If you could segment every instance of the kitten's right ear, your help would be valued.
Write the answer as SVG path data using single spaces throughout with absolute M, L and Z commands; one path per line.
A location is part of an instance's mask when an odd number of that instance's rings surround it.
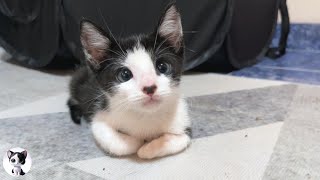
M 101 61 L 103 61 L 107 55 L 107 50 L 109 49 L 110 45 L 110 39 L 109 39 L 104 31 L 95 25 L 91 22 L 87 20 L 82 20 L 80 24 L 80 39 L 86 59 L 90 64 L 96 68 L 98 68 Z
M 27 151 L 25 150 L 21 152 L 24 156 L 25 157 L 27 157 Z
M 8 152 L 7 150 L 7 155 L 9 159 L 13 153 L 13 152 L 9 150 Z
M 168 5 L 165 11 L 160 20 L 159 25 L 158 23 L 157 33 L 167 41 L 176 51 L 177 52 L 182 49 L 183 41 L 183 34 L 181 20 L 181 16 L 174 2 L 172 2 L 172 3 Z

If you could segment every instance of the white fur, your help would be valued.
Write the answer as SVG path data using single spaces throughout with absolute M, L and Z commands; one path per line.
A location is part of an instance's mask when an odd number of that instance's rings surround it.
M 138 155 L 142 158 L 152 158 L 176 153 L 186 148 L 190 141 L 189 137 L 184 132 L 185 128 L 190 125 L 186 104 L 183 98 L 180 96 L 179 89 L 170 85 L 170 79 L 164 75 L 157 75 L 149 53 L 138 45 L 132 52 L 129 52 L 124 64 L 127 67 L 132 71 L 133 75 L 132 79 L 119 85 L 117 93 L 113 96 L 109 98 L 109 104 L 108 111 L 101 111 L 95 114 L 93 118 L 92 127 L 93 134 L 98 144 L 106 151 L 112 154 L 121 156 L 135 153 L 139 150 Z M 158 86 L 154 96 L 160 102 L 155 104 L 145 105 L 144 102 L 150 97 L 142 92 L 142 87 L 153 85 Z M 145 140 L 150 142 L 143 146 Z M 159 143 L 164 140 L 166 143 Z
M 16 154 L 10 158 L 10 164 L 11 164 L 15 166 L 15 165 L 19 165 L 21 163 L 19 162 L 20 160 L 17 154 Z M 14 159 L 15 161 L 13 164 L 11 161 L 11 159 Z
M 138 139 L 131 136 L 129 136 L 117 131 L 117 130 L 112 128 L 104 122 L 99 121 L 104 119 L 106 117 L 98 117 L 104 114 L 102 113 L 96 115 L 95 119 L 99 118 L 99 120 L 95 121 L 92 122 L 92 129 L 95 139 L 100 147 L 108 152 L 119 156 L 124 155 L 134 154 L 143 143 L 143 141 Z

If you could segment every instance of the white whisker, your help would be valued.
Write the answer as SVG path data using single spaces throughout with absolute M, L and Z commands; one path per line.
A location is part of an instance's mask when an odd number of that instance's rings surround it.
M 106 27 L 110 33 L 110 34 L 118 46 L 121 50 L 123 54 L 124 56 L 125 54 L 125 53 L 122 48 L 118 42 L 115 38 L 113 34 L 107 24 L 105 20 L 104 16 L 103 16 L 100 8 L 98 8 L 98 10 L 100 14 L 100 16 L 101 16 Z

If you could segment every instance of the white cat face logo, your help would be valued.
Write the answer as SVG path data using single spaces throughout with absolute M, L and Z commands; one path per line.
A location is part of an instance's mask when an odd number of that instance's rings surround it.
M 4 157 L 3 160 L 3 166 L 7 173 L 13 176 L 22 176 L 30 170 L 32 162 L 30 154 L 24 149 L 20 148 L 12 148 L 6 152 Z

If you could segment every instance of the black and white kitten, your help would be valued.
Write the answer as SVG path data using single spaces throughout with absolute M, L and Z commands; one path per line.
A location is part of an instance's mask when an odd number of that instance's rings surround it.
M 180 15 L 174 3 L 167 7 L 154 32 L 148 35 L 142 35 L 116 40 L 112 34 L 107 33 L 92 23 L 86 20 L 81 21 L 81 41 L 88 66 L 80 69 L 74 75 L 70 86 L 71 96 L 68 103 L 73 121 L 79 123 L 82 116 L 90 120 L 93 134 L 97 144 L 105 151 L 111 154 L 119 156 L 137 153 L 139 157 L 149 159 L 177 153 L 185 149 L 190 142 L 190 123 L 186 104 L 179 91 L 179 86 L 184 56 L 183 34 Z
M 15 176 L 21 176 L 25 175 L 25 174 L 21 166 L 23 166 L 25 163 L 27 155 L 27 151 L 26 150 L 21 152 L 14 152 L 9 150 L 8 152 L 7 150 L 7 154 L 9 161 L 9 162 L 12 166 L 12 174 Z

